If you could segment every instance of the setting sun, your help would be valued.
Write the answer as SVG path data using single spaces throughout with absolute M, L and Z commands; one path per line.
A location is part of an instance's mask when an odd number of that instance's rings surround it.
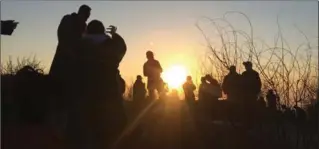
M 164 71 L 162 75 L 163 79 L 168 85 L 169 88 L 177 89 L 177 88 L 181 87 L 184 82 L 185 82 L 187 75 L 187 70 L 185 66 L 179 65 L 174 65 L 164 70 Z

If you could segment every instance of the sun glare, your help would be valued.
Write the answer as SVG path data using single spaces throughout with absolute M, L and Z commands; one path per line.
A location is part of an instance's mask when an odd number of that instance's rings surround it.
M 185 81 L 187 76 L 187 70 L 185 66 L 179 65 L 174 65 L 163 71 L 162 76 L 163 80 L 167 83 L 169 88 L 174 89 L 180 88 Z

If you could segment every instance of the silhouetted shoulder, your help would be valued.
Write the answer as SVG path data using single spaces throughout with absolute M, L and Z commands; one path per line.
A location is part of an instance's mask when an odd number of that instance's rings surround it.
M 67 19 L 71 17 L 71 15 L 69 14 L 67 14 L 62 17 L 62 21 Z
M 71 13 L 73 14 L 68 14 L 64 15 L 61 21 L 62 24 L 62 22 L 65 23 L 67 21 L 69 21 L 75 17 L 76 17 L 77 14 L 75 13 Z
M 157 60 L 155 60 L 156 65 L 157 64 L 159 64 L 161 63 Z
M 255 74 L 259 74 L 257 71 L 253 70 L 254 75 Z
M 250 71 L 246 71 L 241 74 L 245 76 L 246 75 L 251 75 L 249 76 L 254 75 L 258 75 L 259 77 L 259 73 L 257 71 L 254 70 Z
M 149 61 L 147 61 L 144 63 L 144 67 L 145 66 L 149 65 Z

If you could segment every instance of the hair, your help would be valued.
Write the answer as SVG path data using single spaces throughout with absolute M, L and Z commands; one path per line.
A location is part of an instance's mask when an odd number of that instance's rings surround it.
M 245 62 L 243 62 L 243 65 L 246 67 L 250 67 L 248 68 L 252 67 L 252 63 L 249 61 Z
M 137 79 L 136 77 L 137 80 L 142 80 L 142 76 L 141 75 L 137 75 Z
M 201 82 L 206 82 L 206 78 L 205 77 L 201 77 Z
M 98 34 L 105 33 L 105 28 L 102 22 L 98 20 L 93 20 L 88 24 L 87 29 L 87 33 L 90 34 Z
M 235 70 L 236 70 L 236 66 L 233 65 L 229 67 L 229 69 L 230 71 Z
M 269 89 L 267 93 L 269 93 L 274 94 L 274 90 L 270 89 Z
M 154 53 L 151 51 L 147 51 L 146 54 L 147 58 L 152 57 L 154 57 Z
M 85 13 L 91 11 L 91 8 L 87 5 L 83 4 L 85 5 L 81 5 L 78 11 L 78 13 Z

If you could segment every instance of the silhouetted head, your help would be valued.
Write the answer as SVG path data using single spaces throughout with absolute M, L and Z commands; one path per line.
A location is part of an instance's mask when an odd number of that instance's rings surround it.
M 218 85 L 218 81 L 211 76 L 212 75 L 207 74 L 206 76 L 205 74 L 205 78 L 210 84 L 214 85 Z
M 287 106 L 285 105 L 281 105 L 281 108 L 285 110 L 287 109 Z
M 206 78 L 205 77 L 201 77 L 201 83 L 206 83 Z
M 138 81 L 142 81 L 142 76 L 141 75 L 137 75 L 136 81 L 137 80 Z
M 233 65 L 229 67 L 229 71 L 232 73 L 236 72 L 236 66 Z
M 274 91 L 271 89 L 269 89 L 267 94 L 274 94 Z
M 192 81 L 192 77 L 191 76 L 187 76 L 186 80 L 188 81 Z
M 246 70 L 251 70 L 252 68 L 252 63 L 249 61 L 245 61 L 247 62 L 243 62 L 243 66 L 244 65 Z
M 147 59 L 152 59 L 150 60 L 154 59 L 154 55 L 152 51 L 147 51 L 146 54 Z
M 81 5 L 78 11 L 78 13 L 79 17 L 85 21 L 85 23 L 90 16 L 91 10 L 91 8 L 87 5 Z
M 90 34 L 104 34 L 105 32 L 105 28 L 102 22 L 98 20 L 93 20 L 88 24 L 87 29 L 87 33 Z
M 206 80 L 209 81 L 213 79 L 211 75 L 207 74 L 208 75 L 205 75 Z

